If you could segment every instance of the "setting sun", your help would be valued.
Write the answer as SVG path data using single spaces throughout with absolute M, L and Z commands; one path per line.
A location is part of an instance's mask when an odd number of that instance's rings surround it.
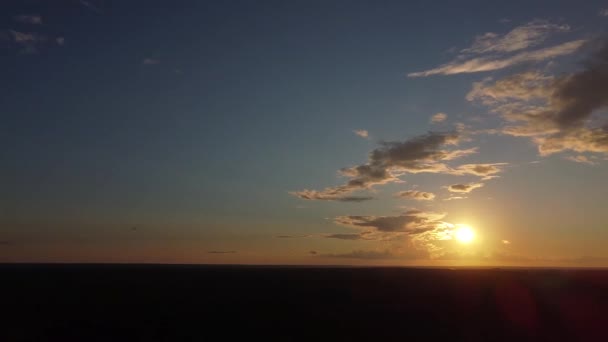
M 454 236 L 455 238 L 458 242 L 467 244 L 473 241 L 475 237 L 475 233 L 473 229 L 469 226 L 465 225 L 459 225 L 454 232 Z

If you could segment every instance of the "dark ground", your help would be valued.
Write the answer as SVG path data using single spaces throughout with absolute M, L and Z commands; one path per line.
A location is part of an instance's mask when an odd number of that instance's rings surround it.
M 374 341 L 437 340 L 457 341 L 548 340 L 608 341 L 608 270 L 460 270 L 389 268 L 306 268 L 226 266 L 0 265 L 2 323 L 0 341 L 222 341 L 228 340 L 329 341 L 369 340 Z

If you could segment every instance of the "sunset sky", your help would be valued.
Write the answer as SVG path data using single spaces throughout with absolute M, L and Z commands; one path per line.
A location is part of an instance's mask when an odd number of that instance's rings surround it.
M 0 140 L 0 262 L 108 262 L 450 266 L 608 266 L 608 1 L 229 1 L 11 0 L 0 3 Z

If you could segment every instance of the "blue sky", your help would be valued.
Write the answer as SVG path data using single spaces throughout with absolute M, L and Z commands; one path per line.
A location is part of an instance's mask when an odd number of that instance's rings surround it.
M 2 125 L 0 223 L 2 229 L 0 259 L 12 261 L 78 261 L 256 263 L 388 263 L 400 264 L 541 262 L 557 263 L 591 257 L 603 260 L 608 239 L 604 209 L 607 145 L 590 145 L 575 139 L 587 133 L 605 134 L 605 103 L 594 104 L 590 115 L 575 115 L 577 127 L 560 122 L 559 99 L 545 94 L 568 87 L 559 81 L 586 69 L 582 62 L 598 51 L 608 21 L 602 1 L 438 2 L 307 2 L 92 1 L 30 1 L 5 1 L 0 20 Z M 407 145 L 420 137 L 450 139 L 455 140 L 430 147 L 430 159 L 379 159 L 376 166 L 370 157 L 372 150 L 390 152 L 384 140 Z M 369 164 L 393 175 L 328 197 L 323 189 L 339 187 L 362 175 L 338 175 L 338 170 Z M 515 75 L 527 75 L 539 97 L 528 99 L 512 87 L 508 92 L 495 83 Z M 457 223 L 473 227 L 478 238 L 475 244 L 466 245 L 452 242 Z M 558 114 L 526 121 L 516 116 L 543 102 Z M 493 168 L 489 174 L 466 173 L 461 165 L 482 165 Z M 484 184 L 465 193 L 450 191 L 449 185 Z M 488 70 L 478 71 L 458 64 L 477 59 Z M 403 164 L 422 163 L 435 169 L 417 173 Z M 377 218 L 393 218 L 401 226 L 383 229 Z M 434 194 L 433 200 L 416 200 L 414 190 Z M 520 112 L 500 112 L 499 105 L 516 104 Z M 340 200 L 348 195 L 374 199 L 351 202 Z M 441 157 L 437 153 L 468 151 L 459 157 Z M 448 115 L 443 122 L 429 122 L 437 112 Z M 315 191 L 316 199 L 302 199 L 302 190 Z M 366 130 L 368 137 L 357 136 L 354 130 Z M 567 144 L 547 151 L 549 144 Z M 346 240 L 330 234 L 350 234 Z M 473 95 L 474 83 L 482 89 Z M 554 139 L 543 145 L 537 139 Z M 394 194 L 411 191 L 399 198 Z

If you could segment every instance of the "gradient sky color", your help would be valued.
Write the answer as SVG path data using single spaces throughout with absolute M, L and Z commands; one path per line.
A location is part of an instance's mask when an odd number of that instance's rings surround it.
M 607 3 L 603 1 L 405 1 L 188 1 L 14 0 L 0 3 L 1 122 L 0 129 L 0 262 L 121 262 L 283 264 L 608 266 L 608 111 Z M 461 244 L 453 238 L 458 223 L 472 226 L 477 236 L 472 244 Z

